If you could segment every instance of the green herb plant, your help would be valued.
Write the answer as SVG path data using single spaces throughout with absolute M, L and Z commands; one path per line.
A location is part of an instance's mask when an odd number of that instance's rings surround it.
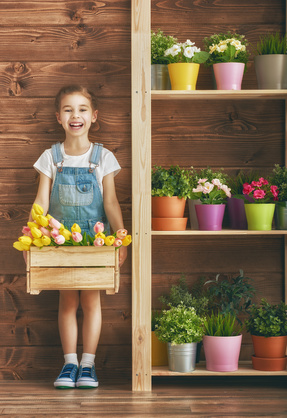
M 160 311 L 154 310 L 153 312 L 152 310 L 151 323 L 151 330 L 154 331 L 155 331 L 156 325 L 157 325 L 162 314 L 162 312 Z
M 279 164 L 275 164 L 275 166 L 272 172 L 268 178 L 268 181 L 272 184 L 277 186 L 279 190 L 278 201 L 280 202 L 287 201 L 287 169 L 285 166 L 281 167 L 280 168 Z
M 262 35 L 257 43 L 257 44 L 256 48 L 254 48 L 257 55 L 283 54 L 287 54 L 286 41 L 286 34 L 282 35 L 278 32 L 274 34 L 267 34 L 263 36 Z
M 235 316 L 230 313 L 226 314 L 218 313 L 216 314 L 212 312 L 209 316 L 207 316 L 204 320 L 205 335 L 212 336 L 226 336 L 224 337 L 232 336 L 236 336 L 242 333 L 242 326 L 238 325 L 237 321 Z
M 239 172 L 236 176 L 229 176 L 227 182 L 228 187 L 230 187 L 232 196 L 236 197 L 238 195 L 242 195 L 243 193 L 243 184 L 246 183 L 250 183 L 253 181 L 258 181 L 259 179 L 259 175 L 260 174 L 255 171 L 250 171 L 246 172 L 240 171 Z
M 172 36 L 168 36 L 164 34 L 164 32 L 159 29 L 155 32 L 151 31 L 151 64 L 166 64 L 168 63 L 168 59 L 164 54 L 166 50 L 174 45 L 177 41 L 177 39 Z
M 203 318 L 197 315 L 194 308 L 188 308 L 181 304 L 181 305 L 172 307 L 168 310 L 163 310 L 162 315 L 159 319 L 159 321 L 156 325 L 155 333 L 160 341 L 170 343 L 173 345 L 191 343 L 197 343 L 201 341 L 204 334 L 203 322 Z
M 155 165 L 152 171 L 151 177 L 152 185 L 152 190 L 151 192 L 152 196 L 169 196 L 167 197 L 177 196 L 180 198 L 185 198 L 189 197 L 190 191 L 189 170 L 182 169 L 178 166 L 172 166 L 169 168 L 163 168 L 160 166 Z
M 245 322 L 246 331 L 253 335 L 260 336 L 268 337 L 283 336 L 287 335 L 287 305 L 285 305 L 283 301 L 278 304 L 271 305 L 264 297 L 259 304 L 253 304 L 249 309 L 249 318 Z

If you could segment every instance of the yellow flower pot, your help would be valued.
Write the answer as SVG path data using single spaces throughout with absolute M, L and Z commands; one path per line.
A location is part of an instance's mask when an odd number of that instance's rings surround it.
M 200 64 L 194 63 L 174 63 L 168 65 L 168 69 L 171 83 L 172 90 L 196 90 L 196 85 L 198 77 L 199 70 Z
M 152 333 L 152 343 L 151 341 L 152 349 L 152 366 L 164 366 L 168 365 L 168 363 L 167 344 L 162 342 L 163 341 L 159 341 L 153 330 Z

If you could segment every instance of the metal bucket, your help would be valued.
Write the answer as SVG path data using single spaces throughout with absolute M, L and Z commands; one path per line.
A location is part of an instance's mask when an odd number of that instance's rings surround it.
M 171 90 L 171 86 L 170 81 L 168 69 L 167 65 L 159 64 L 155 64 L 151 65 L 151 89 L 154 90 Z
M 178 372 L 186 373 L 194 371 L 195 367 L 196 359 L 197 343 L 193 343 L 174 345 L 168 342 L 168 354 L 169 370 L 173 371 Z

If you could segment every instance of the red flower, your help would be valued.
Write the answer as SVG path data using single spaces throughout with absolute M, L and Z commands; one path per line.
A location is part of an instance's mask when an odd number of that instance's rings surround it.
M 266 193 L 264 190 L 258 189 L 260 190 L 255 190 L 253 194 L 253 197 L 256 199 L 263 199 L 265 197 Z

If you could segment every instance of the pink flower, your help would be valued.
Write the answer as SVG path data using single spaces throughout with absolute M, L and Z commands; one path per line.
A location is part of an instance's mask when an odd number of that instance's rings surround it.
M 259 180 L 260 181 L 253 181 L 251 182 L 251 186 L 256 187 L 261 187 L 263 183 Z
M 102 238 L 96 238 L 93 243 L 94 246 L 99 246 L 99 247 L 104 245 L 104 239 Z
M 251 193 L 254 189 L 254 187 L 253 187 L 249 184 L 248 183 L 244 183 L 243 186 L 243 194 L 246 194 L 247 195 Z
M 31 235 L 31 230 L 28 226 L 24 226 L 22 229 L 22 234 L 26 236 L 30 236 L 28 237 L 33 238 L 32 233 Z
M 221 190 L 223 190 L 227 197 L 231 198 L 231 189 L 226 185 L 222 185 L 221 188 Z
M 268 180 L 267 180 L 262 177 L 260 178 L 259 179 L 259 183 L 260 181 L 262 185 L 268 185 L 269 184 Z
M 264 190 L 255 190 L 253 194 L 253 197 L 256 199 L 263 199 L 265 197 L 266 193 Z
M 62 235 L 57 235 L 54 239 L 54 240 L 57 245 L 61 245 L 64 244 L 65 240 L 64 236 Z
M 73 232 L 72 235 L 72 239 L 76 242 L 81 242 L 83 238 L 81 234 L 82 233 L 77 232 Z
M 45 227 L 41 227 L 40 230 L 41 231 L 43 235 L 50 237 L 51 235 L 51 231 L 50 231 L 46 228 Z
M 125 238 L 128 232 L 126 229 L 119 229 L 116 233 L 116 237 L 120 239 L 121 240 Z
M 120 247 L 122 244 L 122 240 L 118 238 L 116 238 L 113 244 L 113 246 L 118 247 Z
M 219 188 L 221 188 L 222 184 L 219 179 L 213 179 L 212 181 L 212 185 L 213 184 Z
M 205 183 L 207 180 L 207 178 L 203 178 L 205 179 L 200 179 L 198 180 L 198 184 Z
M 272 195 L 273 193 L 274 199 L 274 200 L 278 200 L 279 191 L 277 186 L 276 185 L 272 185 L 270 188 Z
M 50 233 L 50 235 L 55 239 L 59 234 L 60 236 L 59 230 L 57 228 L 53 228 Z
M 104 232 L 104 224 L 100 222 L 97 222 L 94 226 L 94 230 L 96 234 L 100 232 Z
M 58 221 L 54 218 L 50 218 L 49 221 L 49 225 L 51 228 L 55 228 L 60 229 L 61 227 L 61 225 L 59 221 Z

